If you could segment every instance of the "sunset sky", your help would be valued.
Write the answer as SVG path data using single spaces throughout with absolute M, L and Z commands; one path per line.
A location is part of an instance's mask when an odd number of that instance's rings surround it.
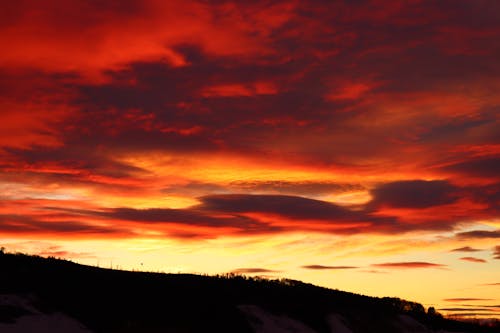
M 400 297 L 436 307 L 442 313 L 500 317 L 500 1 L 492 0 L 239 1 L 137 0 L 116 1 L 18 0 L 3 2 L 0 17 L 0 245 L 9 250 L 66 258 L 80 263 L 137 270 L 217 274 L 231 272 L 275 278 L 285 277 L 367 295 Z

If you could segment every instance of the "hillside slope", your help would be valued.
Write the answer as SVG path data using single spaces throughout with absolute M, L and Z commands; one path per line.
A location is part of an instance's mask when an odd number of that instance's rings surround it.
M 195 332 L 288 333 L 354 333 L 377 332 L 391 333 L 422 332 L 454 332 L 487 333 L 500 332 L 497 328 L 489 328 L 444 319 L 439 316 L 426 314 L 423 307 L 419 304 L 392 298 L 375 298 L 334 290 L 327 289 L 291 280 L 272 281 L 246 278 L 239 276 L 214 277 L 184 274 L 166 274 L 120 271 L 80 265 L 69 261 L 18 254 L 0 254 L 0 332 L 24 332 L 35 320 L 41 333 L 44 326 L 47 332 L 177 332 Z

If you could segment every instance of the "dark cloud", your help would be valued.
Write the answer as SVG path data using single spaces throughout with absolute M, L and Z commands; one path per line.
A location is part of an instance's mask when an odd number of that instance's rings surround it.
M 472 230 L 474 231 L 461 232 L 456 234 L 457 239 L 458 238 L 465 239 L 473 239 L 492 238 L 500 238 L 500 230 L 489 231 L 485 230 Z
M 27 234 L 44 234 L 48 233 L 57 234 L 63 234 L 92 235 L 97 236 L 101 235 L 108 236 L 124 236 L 126 237 L 134 235 L 134 232 L 125 228 L 112 225 L 96 225 L 77 221 L 61 219 L 55 220 L 45 221 L 44 216 L 36 217 L 32 217 L 24 215 L 4 214 L 0 216 L 0 231 L 8 233 Z
M 453 252 L 474 252 L 483 251 L 480 249 L 473 248 L 469 246 L 464 246 L 466 247 L 456 248 L 450 251 Z
M 492 183 L 494 184 L 484 186 L 470 187 L 466 188 L 466 195 L 476 202 L 488 205 L 488 207 L 485 211 L 492 215 L 496 215 L 500 213 L 500 183 Z
M 389 262 L 387 263 L 372 264 L 373 267 L 383 268 L 398 269 L 407 269 L 428 268 L 443 268 L 448 267 L 445 265 L 427 262 Z
M 227 195 L 212 195 L 199 198 L 202 204 L 183 209 L 172 209 L 156 208 L 144 209 L 116 208 L 105 211 L 92 211 L 87 213 L 105 218 L 156 224 L 163 224 L 174 223 L 198 226 L 218 228 L 230 227 L 245 233 L 272 233 L 296 230 L 315 230 L 313 226 L 301 222 L 302 219 L 315 219 L 325 222 L 325 231 L 345 233 L 357 233 L 361 231 L 356 227 L 349 227 L 349 223 L 363 219 L 370 223 L 379 223 L 379 226 L 374 226 L 375 233 L 387 223 L 385 219 L 373 218 L 366 216 L 362 213 L 350 210 L 327 202 L 299 197 L 275 195 L 245 195 L 229 194 Z M 293 220 L 293 224 L 284 227 L 268 222 L 264 222 L 260 218 L 245 216 L 251 213 L 269 214 Z M 347 227 L 342 227 L 345 223 Z
M 66 146 L 62 147 L 31 147 L 30 149 L 6 148 L 5 151 L 8 155 L 5 165 L 0 166 L 0 179 L 5 182 L 26 183 L 31 187 L 40 187 L 50 196 L 50 190 L 46 187 L 53 187 L 55 183 L 62 188 L 82 187 L 91 188 L 96 192 L 103 193 L 122 193 L 127 192 L 131 195 L 141 192 L 146 192 L 149 188 L 141 179 L 152 175 L 151 171 L 116 160 L 115 156 L 104 149 L 100 150 L 94 147 L 76 146 Z
M 324 97 L 332 89 L 340 89 L 368 73 L 384 83 L 375 92 L 379 93 L 400 91 L 407 85 L 405 91 L 419 91 L 424 87 L 442 87 L 445 82 L 458 79 L 463 82 L 466 75 L 476 75 L 479 69 L 487 75 L 491 75 L 491 69 L 471 66 L 471 56 L 446 56 L 437 50 L 432 37 L 438 30 L 432 28 L 429 23 L 410 25 L 383 20 L 372 26 L 374 18 L 367 14 L 361 21 L 350 14 L 350 34 L 334 28 L 336 24 L 347 24 L 340 12 L 352 13 L 352 7 L 343 5 L 333 5 L 331 10 L 320 10 L 304 5 L 295 9 L 286 24 L 287 29 L 273 31 L 267 41 L 276 52 L 266 54 L 264 59 L 243 60 L 239 57 L 218 57 L 208 53 L 206 47 L 192 42 L 175 46 L 175 50 L 187 60 L 188 66 L 173 67 L 163 61 L 132 61 L 119 69 L 111 69 L 106 72 L 111 81 L 104 84 L 77 85 L 78 97 L 75 103 L 84 110 L 84 117 L 74 120 L 91 131 L 90 136 L 79 133 L 66 133 L 68 143 L 86 139 L 89 145 L 96 140 L 105 145 L 133 150 L 211 151 L 220 149 L 221 142 L 227 148 L 248 153 L 263 150 L 275 152 L 280 150 L 279 141 L 285 141 L 289 133 L 296 133 L 303 128 L 304 132 L 329 128 L 342 128 L 342 122 L 355 116 L 342 110 L 355 108 L 359 101 L 327 102 Z M 141 110 L 146 115 L 152 115 L 151 126 L 138 127 L 148 121 L 136 122 L 129 128 L 116 118 L 132 109 Z M 294 151 L 326 160 L 337 153 L 345 154 L 337 148 L 315 146 L 324 151 L 312 152 L 309 142 L 304 142 L 310 148 L 304 149 L 295 144 Z M 376 154 L 382 147 L 374 140 L 364 140 L 364 145 L 350 145 L 350 155 Z M 203 91 L 228 86 L 245 92 L 207 96 Z M 167 128 L 187 129 L 195 127 L 205 129 L 198 134 L 180 135 L 164 132 Z M 272 93 L 261 93 L 254 85 L 260 82 L 272 82 L 276 91 Z M 339 82 L 331 83 L 330 72 L 341 78 Z M 394 52 L 401 53 L 401 61 L 394 61 Z M 436 27 L 444 23 L 441 18 L 432 22 Z M 409 6 L 408 11 L 430 9 Z M 356 67 L 360 73 L 352 73 L 351 67 Z M 217 13 L 218 6 L 208 6 Z M 377 149 L 363 149 L 374 144 Z M 408 47 L 411 38 L 416 46 Z M 365 136 L 379 137 L 367 132 Z M 305 125 L 297 126 L 304 121 L 310 121 Z M 385 48 L 392 52 L 379 52 Z M 358 11 L 367 10 L 352 6 Z M 245 11 L 245 5 L 237 8 Z M 451 16 L 458 14 L 445 11 Z M 332 55 L 320 57 L 321 53 Z M 272 136 L 277 140 L 268 140 Z
M 162 62 L 136 62 L 121 70 L 107 72 L 112 79 L 110 83 L 99 85 L 90 84 L 77 87 L 79 96 L 76 102 L 85 112 L 72 120 L 87 131 L 83 133 L 79 132 L 66 133 L 66 141 L 73 144 L 98 142 L 114 149 L 141 150 L 163 150 L 179 152 L 214 151 L 220 149 L 221 145 L 234 151 L 260 151 L 266 142 L 258 140 L 274 131 L 279 131 L 279 124 L 283 119 L 287 128 L 296 127 L 296 123 L 306 117 L 315 120 L 318 114 L 303 113 L 303 110 L 325 104 L 322 95 L 303 82 L 297 87 L 290 86 L 281 93 L 259 93 L 259 83 L 265 88 L 266 82 L 272 81 L 278 88 L 292 74 L 310 65 L 305 63 L 299 66 L 296 62 L 282 62 L 278 64 L 242 63 L 230 58 L 219 59 L 207 55 L 200 48 L 190 47 L 181 49 L 193 60 L 189 66 L 173 68 Z M 207 97 L 202 92 L 207 89 L 223 90 L 220 96 Z M 131 115 L 130 110 L 141 110 L 141 115 L 137 118 L 120 116 Z M 287 108 L 287 113 L 283 115 L 283 108 Z M 242 95 L 238 95 L 238 90 L 243 90 Z M 123 83 L 134 81 L 133 85 Z M 271 123 L 278 122 L 278 128 Z
M 301 266 L 302 268 L 314 270 L 336 270 L 353 269 L 358 268 L 360 267 L 354 266 L 334 266 L 316 265 L 304 265 L 306 266 Z
M 370 205 L 380 206 L 385 205 L 394 207 L 411 208 L 424 208 L 448 204 L 455 202 L 458 198 L 456 195 L 456 188 L 447 181 L 433 181 L 413 180 L 411 181 L 399 181 L 380 185 L 371 191 L 373 196 L 373 200 Z
M 469 120 L 460 118 L 451 120 L 445 124 L 436 124 L 420 135 L 419 140 L 428 144 L 441 144 L 446 142 L 452 140 L 457 144 L 467 144 L 471 139 L 466 133 L 479 132 L 480 134 L 476 134 L 476 140 L 487 141 L 496 141 L 498 138 L 498 134 L 494 130 L 494 126 L 496 122 L 496 114 L 499 110 L 484 110 L 477 119 Z M 446 166 L 443 170 L 449 170 Z
M 498 179 L 500 177 L 498 171 L 500 168 L 500 157 L 490 157 L 488 158 L 476 159 L 470 160 L 447 166 L 445 169 L 453 172 L 457 172 L 463 174 L 481 177 L 494 178 Z
M 226 232 L 250 234 L 273 233 L 284 231 L 281 227 L 272 225 L 249 217 L 237 214 L 229 214 L 222 212 L 208 212 L 196 209 L 173 209 L 155 208 L 147 209 L 117 208 L 98 210 L 76 208 L 54 207 L 47 206 L 41 211 L 55 212 L 57 213 L 42 213 L 38 216 L 14 215 L 16 214 L 0 215 L 0 231 L 12 233 L 41 233 L 68 234 L 73 232 L 83 235 L 105 235 L 121 237 L 128 237 L 135 234 L 132 230 L 140 223 L 160 232 L 175 238 L 209 238 L 214 236 L 206 227 L 210 228 L 219 235 L 222 229 Z M 174 227 L 178 225 L 199 227 L 204 230 L 179 230 Z M 94 220 L 99 224 L 92 224 L 76 221 L 83 218 Z
M 225 215 L 218 213 L 213 214 L 195 209 L 167 209 L 159 208 L 143 209 L 121 208 L 116 208 L 106 212 L 92 212 L 92 214 L 113 219 L 118 219 L 126 221 L 134 221 L 155 224 L 181 224 L 197 226 L 201 226 L 215 228 L 225 228 L 230 227 L 248 233 L 270 233 L 282 231 L 282 229 L 246 216 L 229 214 Z
M 487 261 L 483 259 L 479 258 L 471 257 L 461 257 L 460 260 L 471 262 L 478 263 L 487 263 Z
M 426 220 L 418 223 L 409 223 L 403 218 L 395 216 L 382 216 L 360 209 L 351 209 L 324 201 L 295 196 L 278 195 L 221 194 L 204 196 L 199 198 L 200 203 L 190 207 L 176 209 L 170 208 L 155 208 L 139 209 L 127 207 L 117 207 L 113 208 L 99 207 L 92 209 L 76 205 L 72 207 L 59 207 L 52 200 L 38 210 L 45 216 L 53 215 L 55 221 L 71 221 L 68 224 L 61 224 L 58 228 L 62 231 L 66 228 L 86 230 L 91 229 L 91 225 L 72 221 L 87 220 L 95 221 L 104 225 L 111 223 L 130 228 L 136 228 L 139 223 L 145 227 L 167 233 L 173 237 L 194 238 L 213 237 L 222 231 L 232 234 L 267 234 L 300 231 L 316 231 L 344 235 L 364 233 L 379 233 L 388 234 L 409 232 L 415 230 L 449 230 L 456 222 L 455 220 L 434 222 Z M 34 228 L 37 224 L 25 215 L 16 215 L 11 222 L 5 221 L 4 228 Z M 183 225 L 191 229 L 182 231 L 177 229 Z M 55 230 L 56 222 L 53 222 L 50 230 Z M 36 201 L 31 200 L 29 204 L 38 205 Z M 206 186 L 206 184 L 195 184 L 195 187 Z M 113 232 L 103 227 L 102 232 Z M 210 191 L 218 187 L 208 186 Z M 97 232 L 100 225 L 95 226 Z
M 316 220 L 325 224 L 319 229 L 326 232 L 344 234 L 353 234 L 363 232 L 377 232 L 388 233 L 396 231 L 405 232 L 415 227 L 397 221 L 396 217 L 383 217 L 373 216 L 362 211 L 352 210 L 329 202 L 296 196 L 276 195 L 226 194 L 228 195 L 212 195 L 199 198 L 202 203 L 197 208 L 213 212 L 222 212 L 234 214 L 243 214 L 256 213 L 281 217 L 294 221 L 294 225 L 289 225 L 288 230 L 314 230 L 318 227 L 302 221 Z M 420 225 L 416 227 L 424 229 L 429 228 L 434 229 L 443 227 L 438 225 Z M 365 227 L 359 227 L 357 223 L 364 223 Z
M 345 208 L 328 202 L 301 197 L 280 195 L 244 195 L 233 194 L 229 195 L 216 195 L 201 197 L 202 207 L 207 210 L 241 213 L 248 213 L 253 212 L 275 214 L 296 219 L 316 219 L 337 220 L 347 219 L 357 214 Z
M 93 148 L 85 146 L 68 146 L 55 148 L 41 147 L 37 147 L 37 149 L 13 149 L 15 148 L 6 149 L 9 155 L 30 165 L 36 171 L 37 166 L 42 170 L 47 165 L 60 169 L 62 174 L 70 172 L 76 178 L 86 172 L 93 174 L 116 178 L 124 178 L 136 175 L 141 175 L 148 174 L 147 170 L 121 162 L 115 160 L 104 152 L 98 152 Z
M 324 232 L 339 234 L 382 233 L 407 232 L 413 230 L 440 230 L 447 229 L 455 222 L 409 224 L 404 221 L 392 216 L 381 217 L 359 210 L 352 210 L 329 202 L 301 197 L 281 195 L 219 194 L 221 195 L 210 195 L 199 198 L 201 204 L 181 209 L 158 208 L 136 209 L 124 207 L 99 210 L 77 210 L 52 207 L 46 209 L 66 211 L 70 214 L 87 215 L 106 219 L 145 223 L 151 225 L 183 224 L 191 226 L 218 228 L 234 228 L 237 232 L 254 233 L 272 233 L 303 230 L 320 230 Z M 280 218 L 286 220 L 286 227 L 279 223 Z M 314 220 L 318 223 L 311 224 L 302 220 L 310 221 Z M 263 217 L 251 214 L 263 214 Z

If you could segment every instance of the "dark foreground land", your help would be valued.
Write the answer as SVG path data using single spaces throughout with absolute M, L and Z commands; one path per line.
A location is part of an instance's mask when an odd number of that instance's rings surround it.
M 70 317 L 80 324 L 86 332 L 176 332 L 204 332 L 311 333 L 356 333 L 381 332 L 385 333 L 428 332 L 454 332 L 487 333 L 500 332 L 499 327 L 489 327 L 444 319 L 438 313 L 428 312 L 419 304 L 395 298 L 374 298 L 341 291 L 322 288 L 292 280 L 265 280 L 234 276 L 215 277 L 186 274 L 166 274 L 122 271 L 86 266 L 63 260 L 0 252 L 0 298 L 19 297 L 30 304 L 23 307 L 7 301 L 0 303 L 0 331 L 19 332 L 14 329 L 16 323 L 31 317 L 35 312 L 54 317 L 55 312 Z M 39 322 L 39 332 L 44 332 Z

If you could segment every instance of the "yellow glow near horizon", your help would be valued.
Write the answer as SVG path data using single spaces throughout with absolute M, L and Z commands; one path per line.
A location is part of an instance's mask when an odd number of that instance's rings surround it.
M 12 239 L 9 248 L 18 246 L 25 251 L 39 253 L 45 250 L 68 251 L 68 256 L 81 263 L 131 270 L 157 271 L 171 273 L 194 273 L 217 274 L 230 272 L 239 268 L 255 268 L 264 267 L 270 270 L 267 276 L 292 278 L 331 288 L 380 297 L 387 296 L 398 297 L 422 303 L 426 306 L 433 306 L 437 309 L 451 307 L 444 299 L 467 295 L 477 298 L 498 299 L 500 295 L 497 287 L 479 285 L 495 282 L 500 272 L 499 264 L 482 271 L 479 280 L 476 272 L 470 269 L 475 264 L 457 260 L 462 255 L 448 250 L 461 244 L 453 240 L 437 242 L 411 241 L 401 238 L 399 244 L 407 244 L 406 248 L 390 249 L 395 240 L 387 236 L 366 238 L 361 236 L 341 237 L 328 237 L 324 234 L 308 233 L 291 233 L 287 235 L 259 237 L 224 237 L 208 240 L 186 240 L 153 239 L 149 238 L 109 241 L 86 240 L 76 241 L 65 241 L 57 240 L 19 244 L 18 240 Z M 448 264 L 448 267 L 423 269 L 392 269 L 373 267 L 374 263 L 410 261 L 425 261 L 430 254 L 435 262 Z M 356 268 L 314 270 L 301 267 L 314 264 L 333 266 L 352 266 Z M 482 245 L 488 247 L 495 245 L 494 241 Z M 352 248 L 358 248 L 361 252 L 352 252 Z M 385 243 L 390 251 L 384 251 Z

